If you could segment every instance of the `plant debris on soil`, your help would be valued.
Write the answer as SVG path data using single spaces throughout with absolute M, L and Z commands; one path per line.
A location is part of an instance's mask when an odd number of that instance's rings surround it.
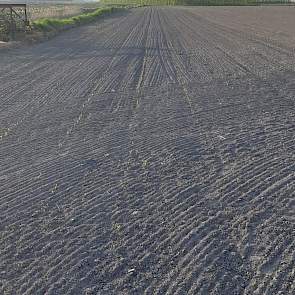
M 0 294 L 61 294 L 262 294 L 295 294 L 294 272 L 295 248 L 295 194 L 294 131 L 295 59 L 294 10 L 287 7 L 146 7 L 121 12 L 94 23 L 68 31 L 46 42 L 0 53 L 0 163 Z

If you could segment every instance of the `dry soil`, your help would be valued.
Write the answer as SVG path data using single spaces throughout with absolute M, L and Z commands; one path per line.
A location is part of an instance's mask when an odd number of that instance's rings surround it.
M 79 294 L 268 294 L 295 294 L 295 166 L 294 162 L 295 28 L 295 7 L 167 8 L 137 8 L 109 17 L 97 23 L 71 30 L 45 43 L 0 53 L 0 294 L 19 295 L 39 294 L 54 295 Z

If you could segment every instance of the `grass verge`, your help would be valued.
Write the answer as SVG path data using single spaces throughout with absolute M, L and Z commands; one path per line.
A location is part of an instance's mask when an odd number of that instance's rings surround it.
M 55 31 L 59 31 L 85 24 L 95 21 L 100 16 L 112 13 L 118 10 L 120 8 L 112 7 L 109 7 L 105 8 L 100 8 L 94 11 L 95 12 L 86 13 L 79 15 L 67 18 L 60 19 L 50 18 L 46 18 L 33 21 L 32 24 L 33 29 L 40 31 L 46 32 Z

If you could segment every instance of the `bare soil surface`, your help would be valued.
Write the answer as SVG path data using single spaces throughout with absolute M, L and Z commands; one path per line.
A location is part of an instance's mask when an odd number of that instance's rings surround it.
M 58 294 L 295 294 L 295 169 L 294 158 L 295 32 L 293 7 L 177 8 L 141 8 L 107 18 L 95 24 L 68 31 L 47 42 L 30 47 L 0 53 L 0 294 Z

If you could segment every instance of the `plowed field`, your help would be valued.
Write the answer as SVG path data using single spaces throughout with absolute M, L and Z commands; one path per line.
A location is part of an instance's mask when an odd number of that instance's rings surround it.
M 54 295 L 81 294 L 257 294 L 295 294 L 295 117 L 295 7 L 262 7 L 140 8 L 108 17 L 96 23 L 68 31 L 49 41 L 29 47 L 0 52 L 0 294 L 19 295 L 39 294 Z

